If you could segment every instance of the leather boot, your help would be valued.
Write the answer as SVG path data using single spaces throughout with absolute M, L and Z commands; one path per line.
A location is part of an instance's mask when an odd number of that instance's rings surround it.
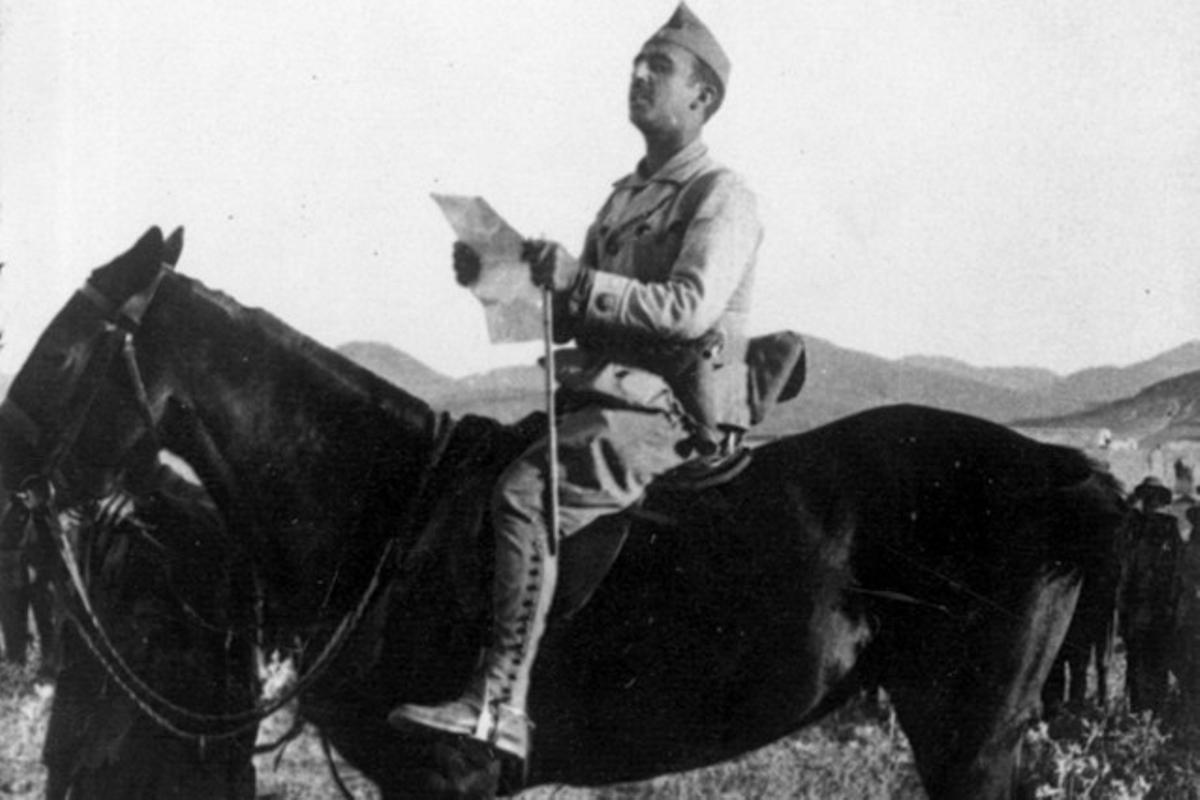
M 415 726 L 474 737 L 523 760 L 528 754 L 531 723 L 526 714 L 526 704 L 532 667 L 551 603 L 557 578 L 557 558 L 548 554 L 544 541 L 537 537 L 499 535 L 497 539 L 496 574 L 494 586 L 492 643 L 484 652 L 470 684 L 462 696 L 456 700 L 433 706 L 405 704 L 392 711 L 388 718 L 390 725 L 401 729 Z

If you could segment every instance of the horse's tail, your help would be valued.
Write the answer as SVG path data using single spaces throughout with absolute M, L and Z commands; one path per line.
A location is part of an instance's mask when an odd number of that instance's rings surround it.
M 1062 672 L 1066 667 L 1071 675 L 1071 698 L 1079 701 L 1084 700 L 1084 689 L 1074 685 L 1086 672 L 1086 664 L 1094 653 L 1100 681 L 1096 701 L 1106 704 L 1108 695 L 1108 671 L 1113 643 L 1119 563 L 1118 539 L 1127 514 L 1125 493 L 1120 483 L 1107 469 L 1078 450 L 1056 446 L 1052 457 L 1061 465 L 1055 472 L 1064 480 L 1047 493 L 1047 525 L 1042 531 L 1047 550 L 1047 567 L 1056 571 L 1071 571 L 1081 583 L 1078 599 L 1043 699 L 1049 711 L 1063 700 Z
M 1047 543 L 1050 556 L 1066 565 L 1078 567 L 1086 579 L 1102 580 L 1111 569 L 1116 552 L 1116 538 L 1127 513 L 1125 494 L 1119 481 L 1103 466 L 1080 451 L 1071 448 L 1055 447 L 1055 456 L 1059 463 L 1057 472 L 1063 480 L 1050 491 L 1048 498 L 1055 529 Z

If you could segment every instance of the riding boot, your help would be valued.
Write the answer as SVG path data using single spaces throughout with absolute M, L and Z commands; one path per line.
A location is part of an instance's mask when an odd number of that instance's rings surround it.
M 471 682 L 462 696 L 456 700 L 433 706 L 409 704 L 398 707 L 389 714 L 389 723 L 398 729 L 415 725 L 451 733 L 471 736 L 524 760 L 528 753 L 531 723 L 525 712 L 531 674 L 538 644 L 544 630 L 557 578 L 557 558 L 549 553 L 544 534 L 530 536 L 532 525 L 499 525 L 497 532 L 496 557 L 491 644 L 485 649 Z

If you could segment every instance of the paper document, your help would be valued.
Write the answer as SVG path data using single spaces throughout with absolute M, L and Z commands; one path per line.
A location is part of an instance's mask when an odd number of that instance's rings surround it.
M 541 292 L 531 283 L 528 263 L 521 259 L 523 237 L 504 220 L 483 198 L 475 196 L 443 195 L 434 193 L 433 197 L 454 230 L 457 239 L 472 247 L 480 256 L 479 276 L 468 276 L 466 285 L 484 306 L 489 337 L 492 342 L 519 342 L 540 339 L 542 335 Z

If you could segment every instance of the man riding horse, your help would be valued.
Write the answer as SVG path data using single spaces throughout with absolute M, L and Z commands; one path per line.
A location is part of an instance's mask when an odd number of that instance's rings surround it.
M 558 532 L 550 530 L 545 515 L 551 458 L 547 437 L 533 444 L 503 474 L 492 497 L 492 521 L 496 537 L 492 638 L 462 698 L 439 706 L 402 705 L 388 716 L 394 726 L 415 725 L 479 738 L 523 760 L 528 752 L 527 696 L 532 667 L 554 593 L 558 570 L 555 537 L 569 537 L 602 516 L 622 511 L 637 502 L 654 479 L 692 459 L 729 453 L 751 421 L 745 329 L 761 228 L 754 196 L 740 177 L 712 161 L 702 140 L 703 127 L 724 100 L 731 62 L 706 26 L 682 2 L 666 24 L 649 38 L 634 59 L 628 98 L 629 118 L 645 139 L 645 155 L 633 173 L 619 180 L 587 233 L 582 256 L 576 260 L 555 242 L 529 242 L 525 248 L 534 283 L 552 290 L 559 338 L 578 342 L 577 358 L 564 360 L 558 378 L 565 392 L 564 412 L 557 421 L 561 516 Z M 455 243 L 455 270 L 477 270 L 478 255 L 463 243 Z
M 471 499 L 513 460 L 528 436 L 481 417 L 456 421 L 273 318 L 172 270 L 176 255 L 154 228 L 129 251 L 94 271 L 43 333 L 0 407 L 0 474 L 28 511 L 41 515 L 98 499 L 163 448 L 187 460 L 213 500 L 227 532 L 185 524 L 175 548 L 147 537 L 83 535 L 63 559 L 89 565 L 67 591 L 101 673 L 129 680 L 114 687 L 166 731 L 156 735 L 186 747 L 248 733 L 266 709 L 253 704 L 249 649 L 254 642 L 299 643 L 298 711 L 390 798 L 493 796 L 502 770 L 498 750 L 469 737 L 399 736 L 377 711 L 389 702 L 430 703 L 457 696 L 477 672 L 479 643 L 490 633 L 495 544 Z M 585 608 L 544 636 L 528 707 L 540 721 L 538 746 L 527 762 L 527 783 L 595 786 L 646 779 L 732 759 L 810 725 L 863 689 L 887 689 L 930 798 L 1008 800 L 1017 777 L 1016 753 L 1083 585 L 1103 568 L 1125 506 L 1117 482 L 1077 450 L 1036 442 L 995 423 L 917 405 L 871 410 L 757 447 L 726 482 L 703 493 L 654 492 L 652 518 L 633 519 L 625 552 Z M 173 635 L 120 643 L 106 635 L 130 618 L 123 608 L 176 607 L 203 595 L 212 606 L 178 617 L 197 649 Z M 107 580 L 108 555 L 128 544 L 147 559 L 146 583 Z M 194 664 L 202 686 L 237 690 L 172 698 L 173 673 L 158 675 L 154 664 Z M 249 749 L 200 747 L 199 758 L 222 766 L 212 774 L 241 776 L 250 765 Z M 60 683 L 53 713 L 61 717 L 70 697 L 92 710 L 95 693 Z M 113 763 L 113 779 L 137 779 L 145 760 L 131 755 Z M 755 339 L 749 345 L 753 420 L 761 410 Z M 563 541 L 564 567 L 577 567 L 576 549 L 604 536 Z M 149 796 L 138 792 L 80 793 L 80 797 Z M 172 574 L 199 590 L 180 597 Z

